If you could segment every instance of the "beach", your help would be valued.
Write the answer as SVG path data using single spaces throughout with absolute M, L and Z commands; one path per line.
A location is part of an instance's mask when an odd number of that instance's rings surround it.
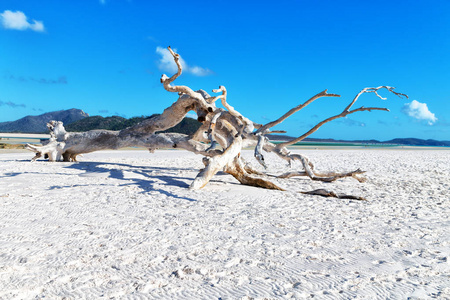
M 365 171 L 366 182 L 361 183 L 352 178 L 343 178 L 331 183 L 313 181 L 307 178 L 270 179 L 288 191 L 269 190 L 241 185 L 230 175 L 219 172 L 203 190 L 193 191 L 187 188 L 203 165 L 201 156 L 179 150 L 162 150 L 151 153 L 145 150 L 100 151 L 79 157 L 80 162 L 63 162 L 53 163 L 42 160 L 30 163 L 33 153 L 20 151 L 0 152 L 0 299 L 437 299 L 450 299 L 450 150 L 354 149 L 295 149 L 311 159 L 318 171 L 350 171 L 360 168 Z M 367 201 L 348 200 L 300 194 L 320 188 L 365 197 Z M 266 154 L 267 172 L 273 176 L 288 170 L 286 163 L 272 154 Z M 244 150 L 242 155 L 254 168 L 263 169 L 252 157 L 252 151 Z

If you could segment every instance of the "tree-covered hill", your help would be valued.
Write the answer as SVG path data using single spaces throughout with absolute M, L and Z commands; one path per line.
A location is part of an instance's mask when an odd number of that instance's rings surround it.
M 79 109 L 71 109 L 65 110 L 57 111 L 46 113 L 36 116 L 27 116 L 18 120 L 14 121 L 4 122 L 0 122 L 0 132 L 6 132 L 29 133 L 49 133 L 46 125 L 49 121 L 54 120 L 63 121 L 65 125 L 68 125 L 79 120 L 83 119 L 88 117 L 89 115 L 83 111 Z
M 135 117 L 128 119 L 118 116 L 104 117 L 100 116 L 96 116 L 88 117 L 78 121 L 72 123 L 65 126 L 66 130 L 70 132 L 80 132 L 92 130 L 97 129 L 102 129 L 118 131 L 134 125 L 146 119 L 151 118 L 158 115 L 156 114 L 148 117 L 143 116 L 139 117 Z M 198 129 L 200 127 L 201 123 L 194 119 L 186 117 L 176 126 L 163 132 L 174 132 L 181 133 L 189 135 L 195 133 Z

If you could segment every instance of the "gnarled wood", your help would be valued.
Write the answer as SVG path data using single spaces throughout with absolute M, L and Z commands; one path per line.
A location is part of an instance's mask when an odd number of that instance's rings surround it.
M 42 146 L 27 145 L 27 149 L 36 153 L 32 161 L 47 155 L 50 161 L 75 161 L 78 155 L 100 150 L 135 146 L 148 148 L 151 152 L 160 148 L 182 148 L 197 154 L 204 156 L 205 168 L 201 170 L 191 184 L 190 189 L 202 189 L 218 171 L 224 171 L 230 174 L 243 184 L 271 189 L 285 190 L 267 179 L 267 175 L 252 168 L 243 162 L 239 152 L 245 147 L 255 147 L 255 156 L 258 162 L 266 168 L 263 151 L 274 153 L 290 164 L 293 160 L 302 163 L 303 170 L 292 170 L 281 175 L 277 178 L 288 178 L 296 176 L 307 176 L 313 180 L 329 182 L 346 177 L 352 177 L 362 181 L 357 175 L 363 173 L 360 169 L 349 172 L 321 174 L 315 171 L 312 163 L 302 154 L 291 154 L 286 147 L 302 140 L 330 121 L 358 112 L 375 110 L 388 111 L 388 108 L 369 107 L 351 108 L 363 93 L 375 93 L 379 98 L 384 99 L 377 93 L 382 88 L 400 97 L 407 96 L 394 91 L 394 87 L 384 86 L 362 89 L 341 113 L 323 120 L 298 138 L 276 145 L 270 142 L 267 135 L 272 127 L 280 124 L 290 116 L 319 98 L 328 97 L 341 97 L 336 94 L 329 94 L 324 90 L 300 105 L 291 109 L 277 120 L 263 125 L 255 123 L 238 112 L 227 100 L 227 90 L 223 85 L 213 92 L 222 94 L 213 97 L 203 90 L 194 91 L 187 86 L 172 84 L 182 74 L 181 57 L 169 47 L 171 53 L 177 66 L 177 72 L 170 77 L 162 75 L 161 82 L 166 91 L 178 94 L 179 98 L 160 115 L 149 118 L 136 125 L 120 131 L 96 130 L 79 133 L 68 133 L 61 122 L 53 121 L 48 124 L 51 136 L 47 144 Z M 204 124 L 193 136 L 174 133 L 157 133 L 177 125 L 189 111 L 197 112 L 198 120 Z M 342 195 L 321 189 L 304 193 L 309 194 L 342 198 L 361 199 L 353 196 Z M 220 99 L 224 109 L 215 107 L 215 102 Z M 209 141 L 210 145 L 204 143 Z
M 274 183 L 262 177 L 263 174 L 256 174 L 243 165 L 239 158 L 240 157 L 236 157 L 233 163 L 228 164 L 225 168 L 225 172 L 229 173 L 234 177 L 241 183 L 246 185 L 271 189 L 284 191 L 285 190 Z

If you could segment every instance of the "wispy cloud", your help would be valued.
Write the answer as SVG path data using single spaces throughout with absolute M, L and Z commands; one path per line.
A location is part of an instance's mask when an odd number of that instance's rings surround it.
M 16 80 L 22 82 L 32 81 L 43 84 L 66 84 L 68 83 L 67 78 L 66 76 L 61 76 L 56 79 L 52 79 L 40 78 L 30 77 L 26 78 L 23 76 L 6 75 L 5 77 L 12 80 Z
M 21 76 L 17 76 L 19 77 L 12 75 L 6 75 L 5 78 L 12 80 L 16 80 L 20 82 L 24 82 L 28 81 L 25 77 Z
M 12 108 L 24 108 L 27 106 L 24 104 L 18 104 L 10 101 L 6 102 L 0 101 L 0 106 L 8 106 Z
M 363 122 L 357 121 L 349 118 L 347 117 L 344 118 L 336 122 L 338 122 L 348 126 L 355 126 L 364 127 L 367 125 Z
M 11 30 L 21 30 L 21 31 L 29 29 L 38 32 L 44 32 L 45 28 L 43 22 L 34 20 L 30 24 L 27 17 L 23 12 L 19 11 L 14 12 L 9 10 L 5 10 L 4 12 L 0 14 L 0 17 L 3 28 Z
M 151 36 L 147 36 L 147 40 L 149 40 L 155 43 L 159 43 L 158 44 L 160 43 L 155 37 Z
M 379 124 L 385 126 L 396 126 L 401 127 L 402 125 L 403 124 L 399 121 L 399 117 L 395 116 L 394 115 L 392 120 L 384 121 L 386 120 L 377 120 L 377 124 Z
M 391 121 L 377 120 L 377 124 L 379 124 L 385 126 L 401 126 L 401 123 L 398 121 Z
M 67 84 L 67 78 L 64 76 L 60 76 L 59 78 L 55 80 L 51 79 L 47 79 L 43 78 L 38 79 L 31 77 L 30 78 L 31 81 L 33 81 L 44 84 Z
M 109 0 L 99 0 L 99 3 L 102 5 L 106 5 L 108 1 L 109 3 Z M 133 0 L 126 0 L 127 2 L 131 2 Z
M 413 100 L 413 101 L 409 103 L 405 103 L 402 109 L 402 112 L 411 117 L 415 119 L 420 120 L 427 121 L 428 125 L 432 125 L 438 120 L 435 115 L 435 114 L 430 111 L 426 103 L 421 103 L 417 100 Z
M 162 71 L 173 73 L 177 73 L 177 67 L 175 63 L 171 54 L 168 49 L 160 47 L 156 47 L 156 53 L 160 55 L 161 57 L 158 62 L 158 68 Z M 184 59 L 180 55 L 180 63 L 182 67 L 184 72 L 192 74 L 196 76 L 205 76 L 209 75 L 213 73 L 211 70 L 207 69 L 197 66 L 189 66 Z M 172 49 L 176 52 L 178 50 Z

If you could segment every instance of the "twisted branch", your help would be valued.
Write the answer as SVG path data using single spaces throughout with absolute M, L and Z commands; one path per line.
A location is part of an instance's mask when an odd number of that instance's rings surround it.
M 340 114 L 331 117 L 324 120 L 320 122 L 312 128 L 307 132 L 299 137 L 293 140 L 278 144 L 276 148 L 282 148 L 287 146 L 292 145 L 301 141 L 319 129 L 324 124 L 339 118 L 346 117 L 347 115 L 362 111 L 370 111 L 374 110 L 385 111 L 390 111 L 386 108 L 372 107 L 365 107 L 363 106 L 357 109 L 349 110 L 358 99 L 363 93 L 368 93 L 372 92 L 376 94 L 379 98 L 384 99 L 377 92 L 380 88 L 385 88 L 389 91 L 400 97 L 404 96 L 408 97 L 407 95 L 400 93 L 395 92 L 393 87 L 383 86 L 375 88 L 364 88 Z
M 252 121 L 245 117 L 237 111 L 232 106 L 227 103 L 227 91 L 225 87 L 223 86 L 219 86 L 219 89 L 212 90 L 215 94 L 216 93 L 222 92 L 222 95 L 218 96 L 216 96 L 217 99 L 221 99 L 221 102 L 224 107 L 228 110 L 231 115 L 240 120 L 244 123 L 245 128 L 244 126 L 246 132 L 252 132 L 254 129 L 254 124 Z
M 120 131 L 95 130 L 82 133 L 66 133 L 62 122 L 50 122 L 48 126 L 51 134 L 50 142 L 43 146 L 27 145 L 27 149 L 37 153 L 32 161 L 45 155 L 52 161 L 62 160 L 66 161 L 75 160 L 77 155 L 105 149 L 115 149 L 132 146 L 147 147 L 150 151 L 160 148 L 181 148 L 204 156 L 205 168 L 199 172 L 189 188 L 194 189 L 199 189 L 204 187 L 218 171 L 224 171 L 232 175 L 243 184 L 271 189 L 284 190 L 266 179 L 264 174 L 253 169 L 244 163 L 240 155 L 241 150 L 248 145 L 255 146 L 255 156 L 259 163 L 266 167 L 262 151 L 272 152 L 288 162 L 299 161 L 302 165 L 304 170 L 300 171 L 296 170 L 282 174 L 277 178 L 289 178 L 295 176 L 307 176 L 313 180 L 328 182 L 345 177 L 352 177 L 361 180 L 355 176 L 364 172 L 359 169 L 351 172 L 320 174 L 314 171 L 314 167 L 307 157 L 300 154 L 291 154 L 286 147 L 302 140 L 330 121 L 343 117 L 356 112 L 378 110 L 388 112 L 388 108 L 370 107 L 362 107 L 350 110 L 363 93 L 373 93 L 382 100 L 386 100 L 377 93 L 381 89 L 385 89 L 398 96 L 409 98 L 404 94 L 395 92 L 393 87 L 387 86 L 381 86 L 373 88 L 366 88 L 360 91 L 341 113 L 323 120 L 301 136 L 293 140 L 276 145 L 270 142 L 266 136 L 271 128 L 281 123 L 296 112 L 322 97 L 341 97 L 336 94 L 328 94 L 327 89 L 315 95 L 305 102 L 293 108 L 278 119 L 264 125 L 256 124 L 238 112 L 227 101 L 227 91 L 225 87 L 221 86 L 213 92 L 222 94 L 212 97 L 203 90 L 195 91 L 186 86 L 172 84 L 182 73 L 181 57 L 169 47 L 168 48 L 177 66 L 177 72 L 169 78 L 164 73 L 160 79 L 166 91 L 178 93 L 179 99 L 163 111 L 161 115 L 147 119 L 136 125 Z M 155 133 L 176 126 L 190 110 L 192 110 L 196 111 L 199 121 L 204 123 L 193 137 L 173 133 L 161 134 Z M 364 198 L 338 194 L 331 191 L 321 189 L 304 193 L 309 194 L 362 200 Z M 215 102 L 220 99 L 224 109 L 216 108 Z M 215 149 L 218 144 L 222 145 L 223 151 Z M 203 142 L 211 142 L 209 147 Z M 207 130 L 208 136 L 203 136 Z
M 200 92 L 195 92 L 190 88 L 186 86 L 178 85 L 180 86 L 175 86 L 169 85 L 182 74 L 182 66 L 180 62 L 180 55 L 176 53 L 172 50 L 169 45 L 168 49 L 172 55 L 177 66 L 177 71 L 170 79 L 167 75 L 163 74 L 161 77 L 161 82 L 166 90 L 170 92 L 177 92 L 180 96 L 185 94 L 192 98 L 196 99 L 202 107 L 210 112 L 213 112 L 215 107 L 213 103 L 208 103 L 204 97 L 203 98 L 204 93 Z
M 311 98 L 304 103 L 298 106 L 293 108 L 286 113 L 281 117 L 280 118 L 265 125 L 258 129 L 256 133 L 265 133 L 267 129 L 268 129 L 277 125 L 281 123 L 290 116 L 296 112 L 302 109 L 314 101 L 322 97 L 340 97 L 340 95 L 334 94 L 328 94 L 326 89 Z
M 388 98 L 384 98 L 378 94 L 378 90 L 384 88 L 401 98 L 404 97 L 409 98 L 406 94 L 400 93 L 394 91 L 395 87 L 385 86 L 380 86 L 378 87 L 373 87 L 365 88 L 358 93 L 350 104 L 346 107 L 344 111 L 348 111 L 358 99 L 362 94 L 367 93 L 375 93 L 377 97 L 378 97 L 383 100 L 385 100 Z

